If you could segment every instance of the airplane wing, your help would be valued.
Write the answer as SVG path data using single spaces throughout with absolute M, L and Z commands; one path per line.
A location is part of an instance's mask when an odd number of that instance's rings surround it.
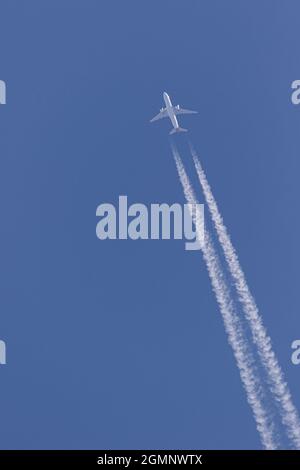
M 165 108 L 161 110 L 160 113 L 155 116 L 155 117 L 150 120 L 150 122 L 154 122 L 155 121 L 169 116 L 168 115 L 166 108 Z
M 180 108 L 179 106 L 175 106 L 174 108 L 173 106 L 173 109 L 176 115 L 183 114 L 196 114 L 197 112 L 198 111 L 194 111 L 186 109 Z

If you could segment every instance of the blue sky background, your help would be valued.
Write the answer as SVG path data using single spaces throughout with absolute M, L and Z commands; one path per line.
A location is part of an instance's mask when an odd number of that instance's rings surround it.
M 291 341 L 300 338 L 299 301 L 300 227 L 298 214 L 299 186 L 299 133 L 300 107 L 291 105 L 291 81 L 300 78 L 298 45 L 300 4 L 295 0 L 230 0 L 142 1 L 90 0 L 1 0 L 0 78 L 7 82 L 7 106 L 0 106 L 0 189 L 1 221 L 0 338 L 7 342 L 7 366 L 0 366 L 1 396 L 0 448 L 56 448 L 81 449 L 92 448 L 261 448 L 260 443 L 200 252 L 185 252 L 183 241 L 101 241 L 96 238 L 96 207 L 103 202 L 117 203 L 119 194 L 128 194 L 129 203 L 185 202 L 167 140 L 171 122 L 148 123 L 163 105 L 162 92 L 167 90 L 175 104 L 198 110 L 199 115 L 179 119 L 183 127 L 188 127 L 212 186 L 290 386 L 295 403 L 300 409 L 300 368 L 291 364 Z M 191 173 L 191 161 L 187 151 L 182 156 Z

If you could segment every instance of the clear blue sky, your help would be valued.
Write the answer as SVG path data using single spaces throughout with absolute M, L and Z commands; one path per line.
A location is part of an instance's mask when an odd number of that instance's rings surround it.
M 211 184 L 291 388 L 296 405 L 300 408 L 300 368 L 291 364 L 291 341 L 300 338 L 299 301 L 300 226 L 298 218 L 299 182 L 299 133 L 300 109 L 290 103 L 290 82 L 300 78 L 298 45 L 300 4 L 295 0 L 227 0 L 143 1 L 89 0 L 1 0 L 0 78 L 7 82 L 7 106 L 0 106 L 0 185 L 1 223 L 0 338 L 7 342 L 7 366 L 0 366 L 1 397 L 0 449 L 10 448 L 137 448 L 260 448 L 260 444 L 200 252 L 186 252 L 182 241 L 100 241 L 95 237 L 96 207 L 103 202 L 116 203 L 120 194 L 127 194 L 130 202 L 185 202 L 168 143 L 169 121 L 149 125 L 149 120 L 162 108 L 162 92 L 167 90 L 175 104 L 198 110 L 200 114 L 179 120 L 186 127 L 202 159 Z M 186 151 L 182 156 L 191 172 L 190 158 Z

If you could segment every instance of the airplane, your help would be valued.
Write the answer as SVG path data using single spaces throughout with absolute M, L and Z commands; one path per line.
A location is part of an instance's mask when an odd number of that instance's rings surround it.
M 165 91 L 163 94 L 163 98 L 166 106 L 165 108 L 161 108 L 159 114 L 157 114 L 154 118 L 150 120 L 151 123 L 157 120 L 164 118 L 169 117 L 172 123 L 173 127 L 169 134 L 173 134 L 177 132 L 187 132 L 187 129 L 181 128 L 178 123 L 177 118 L 176 116 L 180 114 L 194 114 L 198 112 L 185 109 L 182 109 L 179 105 L 175 106 L 173 106 L 169 96 Z

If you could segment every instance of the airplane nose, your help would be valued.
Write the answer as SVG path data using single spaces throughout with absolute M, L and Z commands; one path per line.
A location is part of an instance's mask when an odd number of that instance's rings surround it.
M 167 97 L 168 95 L 165 91 L 163 94 L 163 97 Z

